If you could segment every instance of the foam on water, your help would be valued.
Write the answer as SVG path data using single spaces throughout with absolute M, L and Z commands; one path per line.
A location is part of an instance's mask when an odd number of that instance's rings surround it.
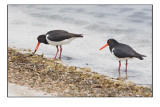
M 62 60 L 68 64 L 83 67 L 89 66 L 93 71 L 110 76 L 115 78 L 118 77 L 118 70 L 117 72 L 119 62 L 113 57 L 108 48 L 108 47 L 100 51 L 98 49 L 106 43 L 109 38 L 113 38 L 120 42 L 130 45 L 134 49 L 138 52 L 147 56 L 144 60 L 134 59 L 128 61 L 128 79 L 138 84 L 145 85 L 152 85 L 152 5 L 8 5 L 8 42 L 9 46 L 14 46 L 17 48 L 29 48 L 33 50 L 35 49 L 37 42 L 37 35 L 44 34 L 49 31 L 59 29 L 66 30 L 70 32 L 79 34 L 83 34 L 84 38 L 76 39 L 69 44 L 63 46 Z M 36 54 L 43 54 L 47 57 L 54 57 L 57 48 L 52 46 L 41 44 Z M 122 76 L 125 76 L 125 62 L 122 62 L 121 71 Z M 67 57 L 72 57 L 69 61 Z

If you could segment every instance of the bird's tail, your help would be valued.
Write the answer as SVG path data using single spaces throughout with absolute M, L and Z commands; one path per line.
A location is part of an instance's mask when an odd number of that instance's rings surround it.
M 69 34 L 73 37 L 84 37 L 82 35 L 84 34 L 77 34 L 71 33 Z
M 82 35 L 84 34 L 76 34 L 75 37 L 84 37 Z
M 143 60 L 143 57 L 147 57 L 144 55 L 139 54 L 138 58 L 141 60 Z

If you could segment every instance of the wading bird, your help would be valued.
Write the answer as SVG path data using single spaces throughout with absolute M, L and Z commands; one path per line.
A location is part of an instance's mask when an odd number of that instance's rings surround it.
M 129 46 L 128 45 L 117 42 L 115 39 L 110 39 L 106 42 L 108 43 L 99 49 L 100 50 L 101 50 L 107 46 L 109 46 L 110 51 L 115 57 L 119 62 L 119 66 L 118 73 L 119 71 L 119 76 L 120 78 L 120 73 L 121 61 L 124 60 L 126 61 L 126 70 L 125 68 L 126 75 L 126 79 L 127 77 L 127 68 L 128 62 L 127 64 L 128 59 L 137 58 L 141 60 L 143 60 L 143 57 L 147 57 L 144 55 L 142 55 L 138 53 Z
M 82 34 L 78 34 L 70 33 L 66 31 L 62 30 L 53 30 L 51 31 L 50 31 L 47 33 L 43 35 L 39 35 L 37 39 L 38 41 L 37 45 L 34 52 L 33 51 L 33 55 L 37 50 L 40 44 L 41 43 L 48 44 L 56 46 L 57 50 L 55 57 L 52 59 L 56 59 L 57 55 L 59 51 L 58 45 L 59 47 L 60 45 L 60 52 L 59 59 L 61 59 L 62 49 L 62 45 L 70 43 L 71 41 L 77 38 L 83 37 Z

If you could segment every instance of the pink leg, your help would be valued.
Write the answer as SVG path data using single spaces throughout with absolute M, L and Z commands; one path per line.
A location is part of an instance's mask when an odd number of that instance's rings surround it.
M 127 66 L 128 64 L 126 59 L 126 71 L 125 69 L 126 75 L 126 79 L 127 77 Z
M 59 51 L 58 46 L 56 46 L 57 50 L 57 52 L 54 58 L 55 60 Z
M 62 47 L 60 44 L 60 54 L 59 59 L 61 59 Z
M 121 61 L 119 61 L 119 66 L 118 73 L 119 71 L 119 76 L 120 78 L 120 73 Z

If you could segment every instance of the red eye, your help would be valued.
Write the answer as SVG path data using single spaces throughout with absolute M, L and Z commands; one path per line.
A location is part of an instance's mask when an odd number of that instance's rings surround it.
M 111 42 L 109 39 L 109 44 Z

